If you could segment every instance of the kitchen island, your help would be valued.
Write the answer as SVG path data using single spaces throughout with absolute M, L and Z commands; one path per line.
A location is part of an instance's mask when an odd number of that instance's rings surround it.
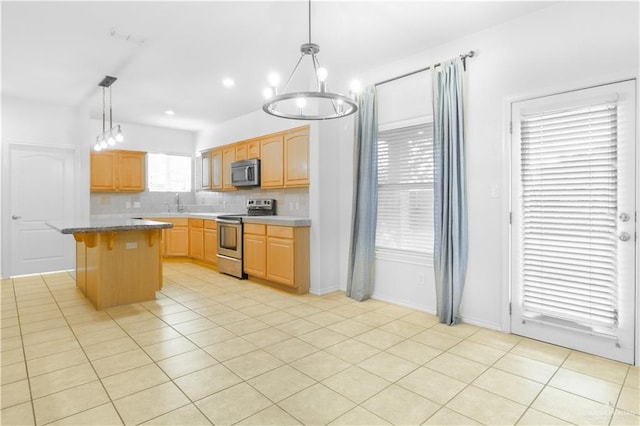
M 151 300 L 155 300 L 155 292 L 162 288 L 161 230 L 173 227 L 170 223 L 133 219 L 103 219 L 68 223 L 59 221 L 47 222 L 47 225 L 63 234 L 73 234 L 76 244 L 76 285 L 98 310 L 120 305 Z

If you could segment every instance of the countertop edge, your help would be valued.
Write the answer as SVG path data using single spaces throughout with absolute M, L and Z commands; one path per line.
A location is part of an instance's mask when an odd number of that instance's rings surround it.
M 63 234 L 88 233 L 111 232 L 117 232 L 139 230 L 164 229 L 171 228 L 174 226 L 170 223 L 144 220 L 132 220 L 138 223 L 124 223 L 84 224 L 76 225 L 53 221 L 44 223 L 49 227 Z

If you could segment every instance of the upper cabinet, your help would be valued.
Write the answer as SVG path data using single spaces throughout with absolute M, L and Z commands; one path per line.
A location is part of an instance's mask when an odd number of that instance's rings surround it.
M 210 152 L 211 170 L 210 168 L 211 177 L 210 175 L 211 182 L 210 189 L 219 191 L 223 189 L 222 176 L 222 169 L 223 165 L 222 160 L 222 149 L 215 149 Z
M 90 190 L 93 192 L 143 192 L 145 189 L 145 152 L 135 151 L 112 150 L 101 152 L 91 152 L 91 177 Z
M 273 188 L 282 187 L 284 183 L 284 171 L 283 166 L 284 162 L 283 147 L 283 141 L 284 139 L 282 135 L 274 135 L 261 140 L 261 188 Z
M 286 133 L 284 137 L 284 187 L 304 187 L 309 186 L 309 126 L 292 130 Z
M 226 191 L 229 190 L 235 190 L 236 188 L 232 185 L 231 178 L 231 165 L 236 159 L 236 150 L 234 146 L 222 148 L 222 189 Z
M 231 162 L 257 158 L 261 160 L 261 188 L 275 188 L 308 187 L 310 183 L 309 174 L 309 125 L 219 147 L 202 154 L 202 189 L 210 189 L 216 191 L 228 191 L 237 189 L 231 184 Z M 206 182 L 211 182 L 207 187 Z

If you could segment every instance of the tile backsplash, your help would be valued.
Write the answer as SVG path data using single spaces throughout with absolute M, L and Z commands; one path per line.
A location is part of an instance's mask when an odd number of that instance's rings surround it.
M 246 211 L 246 201 L 250 198 L 271 198 L 276 200 L 276 210 L 278 215 L 309 217 L 309 193 L 308 188 L 293 188 L 295 189 L 277 190 L 246 189 L 230 192 L 220 192 L 200 191 L 185 193 L 179 193 L 180 201 L 186 212 L 217 212 L 238 213 Z M 136 216 L 145 213 L 177 212 L 176 193 L 162 192 L 144 192 L 142 193 L 92 193 L 90 199 L 90 208 L 91 215 L 119 214 L 129 214 Z

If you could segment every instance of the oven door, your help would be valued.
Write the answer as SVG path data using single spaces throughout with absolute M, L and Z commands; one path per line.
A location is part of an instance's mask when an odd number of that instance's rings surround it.
M 240 222 L 217 219 L 218 248 L 218 254 L 238 259 L 242 259 L 242 223 Z

